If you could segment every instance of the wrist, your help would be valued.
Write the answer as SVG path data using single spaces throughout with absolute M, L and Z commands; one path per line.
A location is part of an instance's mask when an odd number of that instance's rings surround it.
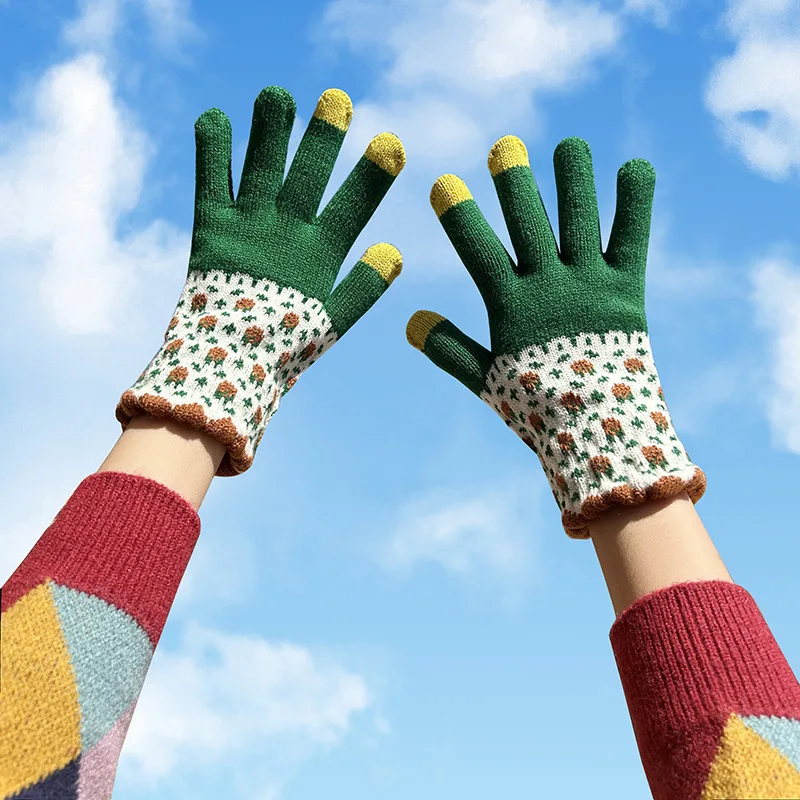
M 588 523 L 590 534 L 617 616 L 644 595 L 679 583 L 714 580 L 733 582 L 691 500 L 685 492 L 675 497 L 632 507 L 615 506 Z
M 208 435 L 183 425 L 171 419 L 143 415 L 133 418 L 97 472 L 113 471 L 146 477 L 165 485 L 183 497 L 195 510 L 199 508 L 225 453 L 225 446 Z

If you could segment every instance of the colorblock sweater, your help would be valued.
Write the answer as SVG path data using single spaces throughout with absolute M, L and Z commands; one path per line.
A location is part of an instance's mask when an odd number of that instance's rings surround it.
M 0 799 L 13 800 L 104 800 L 111 796 L 120 751 L 152 656 L 199 533 L 199 520 L 194 510 L 174 492 L 151 480 L 118 473 L 101 473 L 86 478 L 2 590 L 0 717 Z M 611 630 L 611 639 L 646 775 L 655 800 L 714 800 L 724 798 L 800 798 L 800 687 L 751 596 L 742 587 L 722 582 L 699 582 L 671 586 L 640 599 L 617 619 Z

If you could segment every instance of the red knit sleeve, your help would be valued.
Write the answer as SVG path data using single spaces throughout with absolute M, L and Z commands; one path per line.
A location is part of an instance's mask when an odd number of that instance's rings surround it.
M 84 480 L 2 590 L 0 654 L 0 798 L 71 800 L 79 797 L 100 800 L 110 798 L 119 754 L 143 680 L 200 530 L 198 515 L 180 496 L 152 480 L 118 473 L 98 473 Z
M 610 635 L 643 765 L 655 800 L 707 800 L 741 798 L 800 798 L 800 686 L 749 592 L 734 584 L 714 581 L 686 583 L 663 589 L 638 600 L 615 621 Z

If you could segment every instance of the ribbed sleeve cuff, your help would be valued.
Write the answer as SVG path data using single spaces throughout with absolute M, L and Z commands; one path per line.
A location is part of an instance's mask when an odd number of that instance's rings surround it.
M 34 587 L 47 580 L 96 596 L 125 611 L 138 621 L 155 646 L 200 532 L 199 517 L 192 507 L 175 492 L 152 480 L 121 473 L 105 472 L 91 475 L 82 482 L 20 566 L 2 589 L 2 611 L 7 609 Z
M 671 793 L 661 794 L 655 789 L 664 782 L 674 786 L 676 779 L 687 797 L 694 797 L 718 746 L 721 733 L 730 714 L 800 717 L 800 686 L 752 597 L 745 589 L 732 583 L 714 581 L 685 583 L 663 589 L 638 600 L 617 619 L 609 633 L 645 770 L 656 796 L 678 796 Z M 702 768 L 692 776 L 691 764 Z

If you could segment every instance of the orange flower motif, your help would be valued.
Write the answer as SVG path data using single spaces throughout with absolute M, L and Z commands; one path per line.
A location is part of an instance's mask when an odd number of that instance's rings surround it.
M 624 363 L 625 368 L 631 373 L 643 372 L 645 368 L 643 362 L 638 358 L 633 357 L 625 360 Z
M 175 353 L 179 351 L 183 344 L 183 339 L 175 339 L 167 344 L 164 349 L 166 353 Z
M 574 449 L 574 438 L 569 432 L 560 432 L 557 436 L 557 441 L 562 452 L 566 453 L 573 449 Z
M 567 489 L 567 482 L 563 474 L 558 472 L 555 477 L 555 482 L 558 488 L 564 491 Z
M 612 395 L 619 401 L 624 401 L 630 399 L 632 395 L 630 387 L 626 384 L 617 383 L 612 388 Z
M 562 395 L 560 399 L 560 403 L 570 414 L 577 414 L 585 409 L 585 404 L 581 397 L 575 393 L 569 392 Z
M 198 327 L 205 330 L 213 330 L 217 323 L 217 318 L 212 315 L 208 315 L 201 318 L 198 322 Z
M 292 330 L 298 326 L 299 322 L 299 317 L 296 313 L 292 312 L 287 312 L 284 316 L 281 322 L 281 327 L 286 330 Z
M 246 329 L 243 337 L 243 341 L 254 346 L 260 344 L 264 337 L 264 333 L 263 329 L 257 326 L 251 326 Z
M 172 383 L 178 385 L 182 384 L 188 376 L 188 369 L 183 366 L 177 366 L 172 369 L 169 374 L 166 381 L 168 383 Z
M 528 421 L 535 430 L 540 432 L 545 430 L 545 424 L 543 418 L 538 414 L 532 412 L 528 417 Z
M 662 466 L 665 464 L 666 460 L 664 453 L 658 446 L 646 446 L 641 448 L 643 454 L 649 463 L 655 466 Z
M 224 362 L 228 354 L 224 348 L 218 347 L 212 347 L 208 352 L 205 359 L 206 363 L 212 362 L 217 366 Z
M 535 391 L 541 386 L 541 380 L 538 374 L 533 372 L 526 372 L 521 375 L 519 379 L 520 384 L 528 391 Z
M 607 418 L 602 421 L 601 425 L 609 440 L 622 435 L 622 425 L 620 421 L 614 418 Z
M 253 416 L 253 421 L 255 425 L 259 425 L 263 418 L 263 414 L 261 406 L 259 406 Z
M 279 367 L 283 367 L 291 358 L 291 353 L 288 351 L 284 351 L 281 355 L 279 359 Z
M 669 423 L 665 415 L 660 412 L 651 412 L 650 416 L 653 420 L 659 432 L 662 433 L 668 429 Z
M 301 358 L 305 360 L 309 358 L 313 355 L 316 350 L 316 345 L 313 341 L 305 347 L 301 353 Z
M 609 458 L 605 456 L 595 456 L 590 459 L 589 464 L 590 468 L 597 474 L 608 474 L 611 470 L 611 462 Z
M 202 293 L 196 293 L 192 296 L 191 305 L 191 309 L 194 311 L 200 311 L 204 310 L 207 304 L 207 298 L 206 294 Z
M 513 411 L 508 402 L 504 401 L 501 404 L 501 413 L 508 419 L 512 418 L 513 415 Z
M 167 330 L 171 330 L 175 328 L 178 324 L 179 320 L 177 316 L 173 316 L 173 317 L 170 322 Z
M 525 444 L 530 448 L 536 452 L 536 445 L 533 439 L 529 436 L 525 436 L 521 438 Z
M 227 381 L 223 381 L 216 387 L 215 396 L 219 398 L 232 399 L 237 393 L 237 389 L 233 384 Z
M 262 384 L 266 376 L 265 370 L 260 364 L 255 364 L 252 368 L 250 379 L 258 385 Z
M 239 298 L 235 304 L 235 310 L 249 310 L 254 307 L 255 303 L 252 299 L 248 298 Z
M 593 365 L 590 361 L 583 359 L 573 362 L 569 367 L 577 374 L 579 375 L 594 374 L 594 369 Z
M 657 392 L 659 397 L 663 402 L 664 398 L 664 395 L 663 390 L 661 386 L 659 386 Z
M 296 377 L 291 377 L 287 382 L 287 391 L 292 388 L 295 384 L 297 379 Z

